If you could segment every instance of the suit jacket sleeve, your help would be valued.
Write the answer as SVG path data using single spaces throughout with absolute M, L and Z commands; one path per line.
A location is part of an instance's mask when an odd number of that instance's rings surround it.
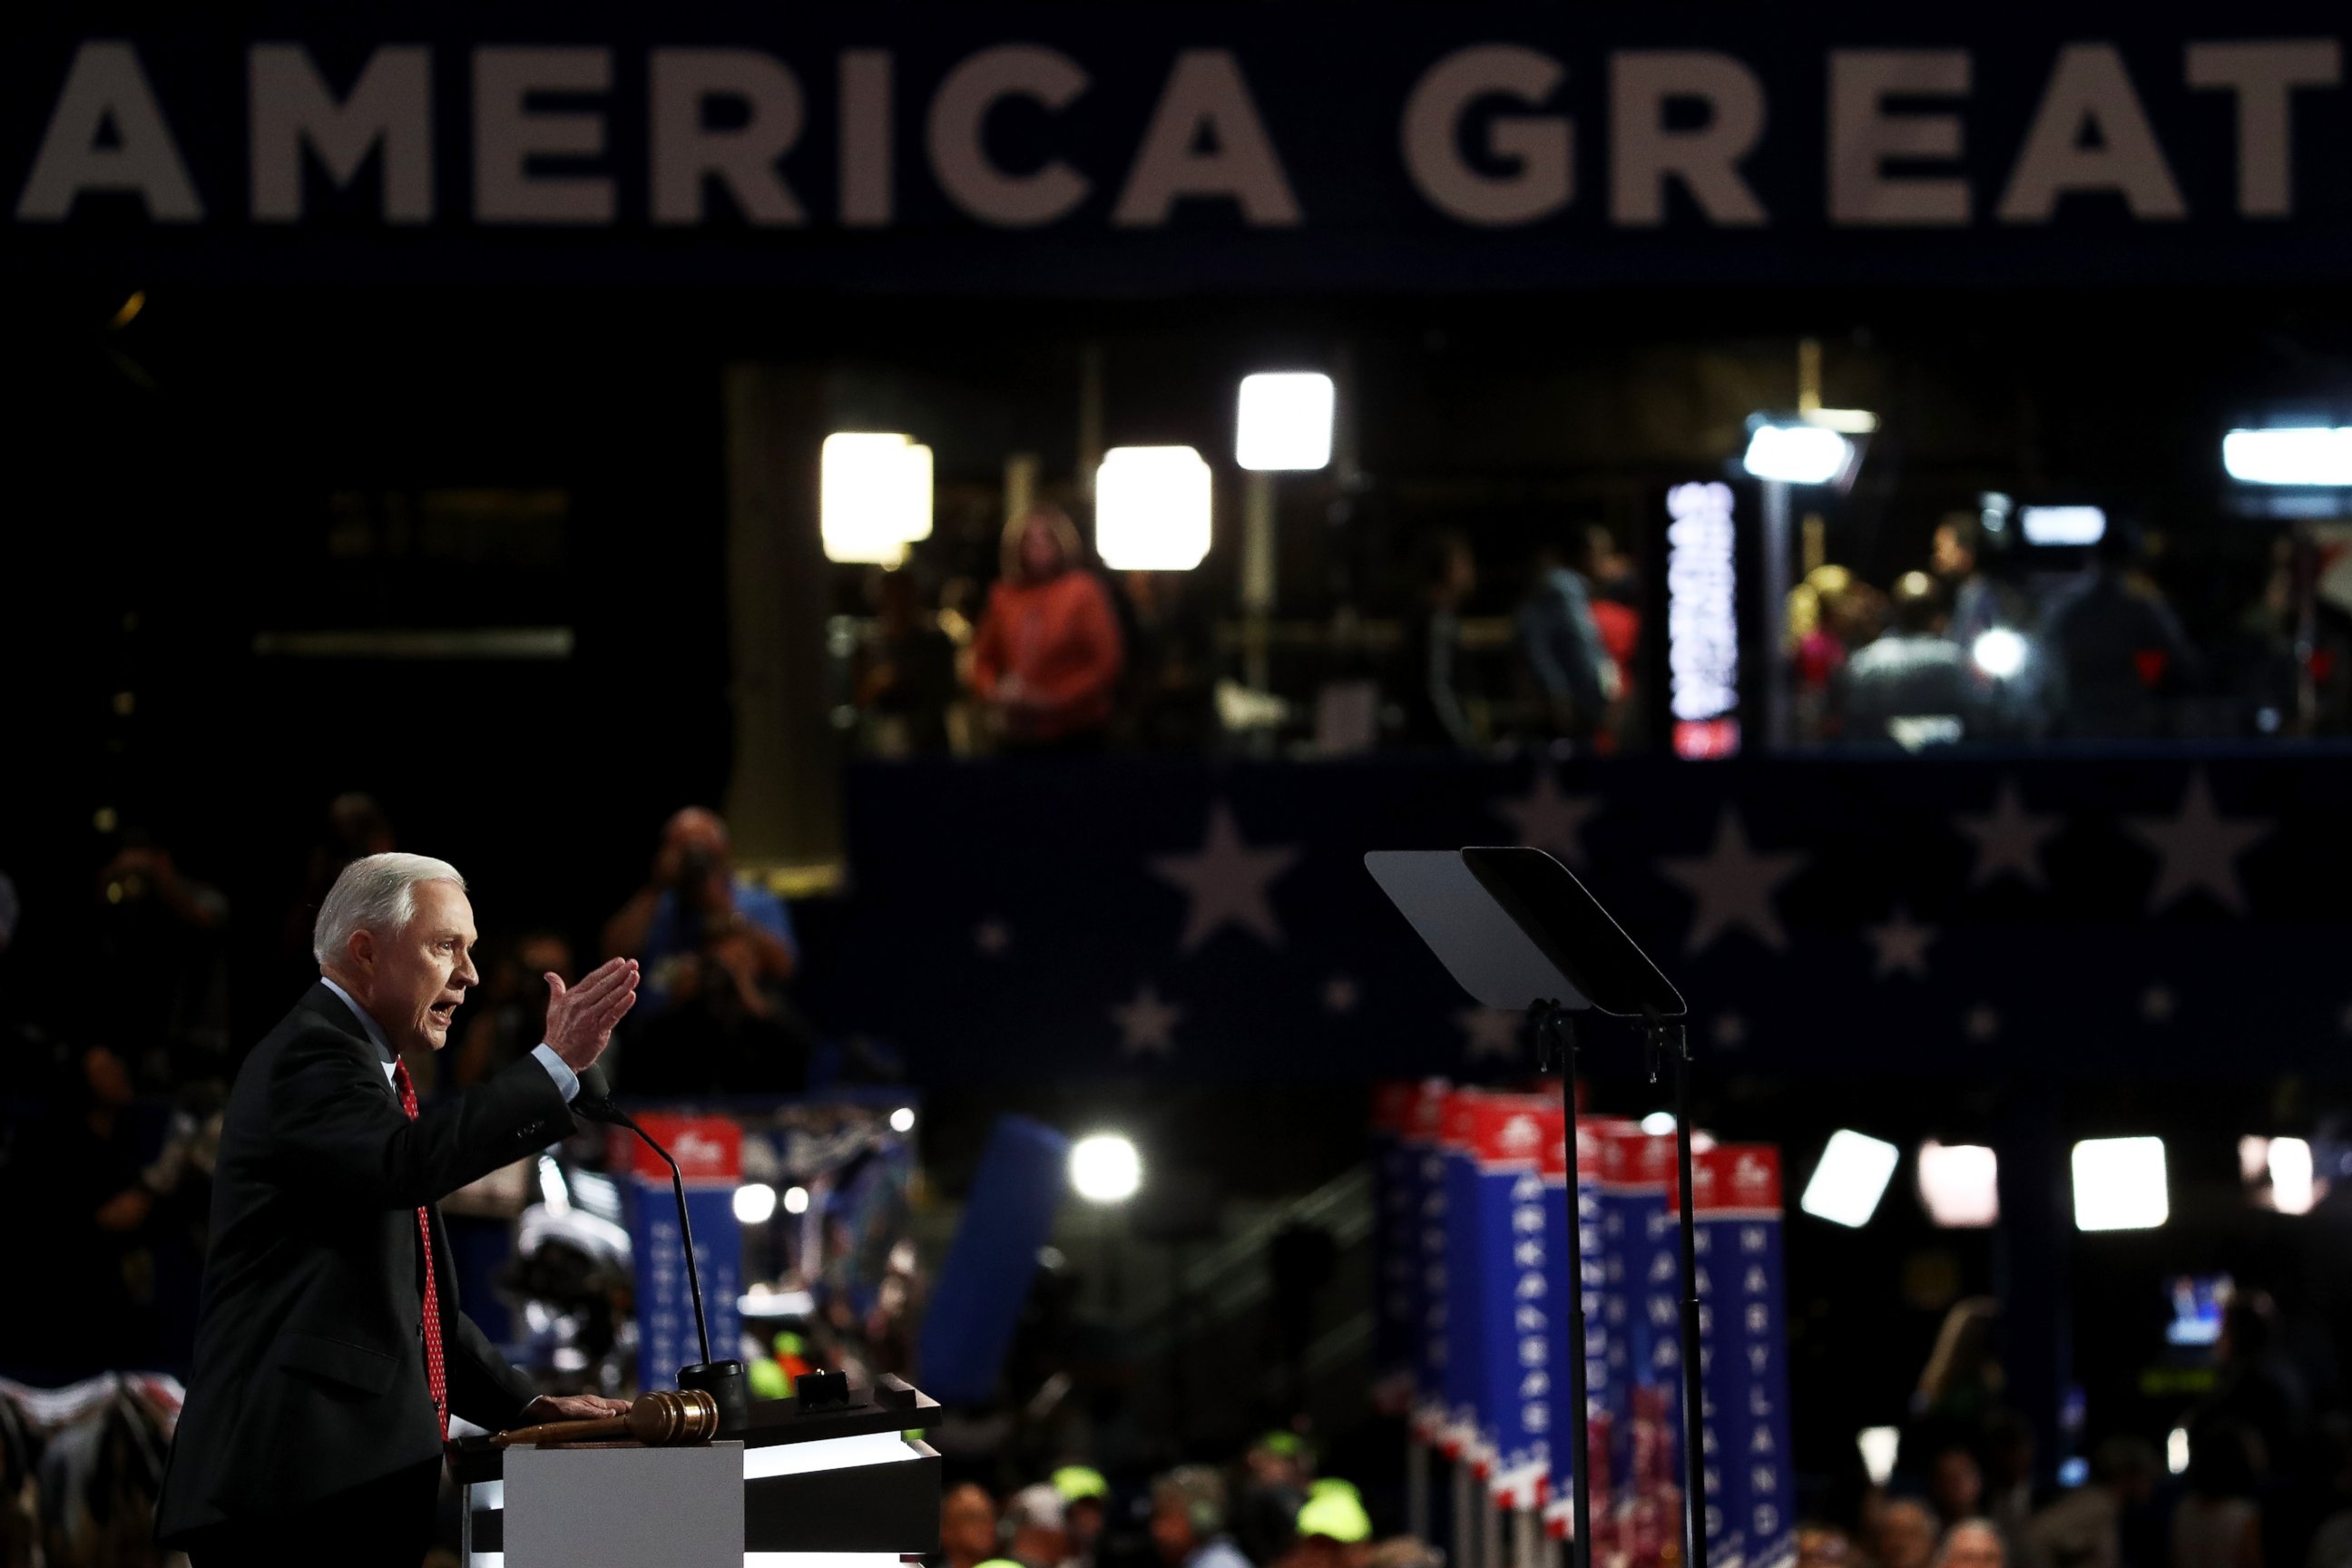
M 561 1135 L 569 1124 L 566 1106 L 551 1078 L 537 1060 L 524 1057 L 454 1098 L 426 1108 L 413 1122 L 387 1089 L 382 1068 L 363 1042 L 322 1026 L 290 1040 L 278 1058 L 268 1088 L 268 1121 L 274 1151 L 291 1177 L 327 1197 L 394 1209 L 429 1204 Z
M 450 1411 L 489 1431 L 509 1428 L 537 1393 L 527 1376 L 506 1362 L 470 1319 L 461 1312 L 457 1315 L 457 1335 L 448 1362 Z

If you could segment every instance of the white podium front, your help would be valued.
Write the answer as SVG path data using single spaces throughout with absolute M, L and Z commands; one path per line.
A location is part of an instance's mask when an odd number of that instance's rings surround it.
M 698 1447 L 638 1447 L 515 1448 L 506 1456 L 504 1568 L 741 1568 L 744 1552 L 743 1444 L 721 1442 Z
M 478 1436 L 450 1445 L 451 1475 L 462 1486 L 464 1568 L 899 1568 L 901 1559 L 938 1550 L 940 1458 L 908 1431 L 936 1419 L 938 1404 L 887 1375 L 872 1390 L 811 1408 L 795 1402 L 755 1402 L 740 1440 L 666 1449 L 629 1446 L 499 1449 Z

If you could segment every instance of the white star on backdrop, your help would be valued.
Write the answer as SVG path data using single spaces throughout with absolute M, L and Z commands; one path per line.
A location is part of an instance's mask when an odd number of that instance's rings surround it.
M 1927 974 L 1926 949 L 1937 936 L 1937 929 L 1914 922 L 1906 908 L 1897 905 L 1885 923 L 1865 928 L 1865 933 L 1874 951 L 1874 978 L 1885 979 L 1900 971 L 1924 980 Z
M 2149 986 L 2141 997 L 2141 1009 L 2144 1018 L 2152 1023 L 2161 1023 L 2168 1021 L 2176 1011 L 2176 1003 L 2173 994 L 2165 986 L 2159 984 Z
M 1747 1025 L 1739 1014 L 1726 1011 L 1716 1017 L 1711 1029 L 1713 1043 L 1719 1048 L 1727 1050 L 1740 1048 L 1745 1045 L 1747 1037 Z
M 1549 766 L 1539 766 L 1528 795 L 1517 800 L 1497 802 L 1494 809 L 1515 824 L 1519 844 L 1552 852 L 1571 866 L 1581 867 L 1587 863 L 1580 836 L 1586 822 L 1601 809 L 1601 801 L 1592 797 L 1565 795 L 1559 790 L 1557 777 Z
M 2032 886 L 2047 888 L 2047 879 L 2038 858 L 2043 843 L 2062 830 L 2064 819 L 2056 814 L 2037 814 L 2027 812 L 2014 779 L 2003 780 L 1991 810 L 1985 815 L 1957 816 L 1956 826 L 1977 841 L 1978 856 L 1969 886 L 1983 886 L 2005 873 L 2013 873 Z
M 1359 989 L 1354 979 L 1344 975 L 1335 975 L 1327 982 L 1323 994 L 1323 1005 L 1326 1011 L 1337 1015 L 1350 1014 L 1356 1007 L 1360 999 Z
M 1696 910 L 1685 950 L 1695 955 L 1735 927 L 1744 927 L 1769 949 L 1785 949 L 1789 941 L 1772 903 L 1778 887 L 1801 871 L 1806 857 L 1798 851 L 1752 851 L 1738 813 L 1727 806 L 1721 816 L 1714 846 L 1706 856 L 1662 860 L 1661 873 L 1693 895 Z
M 1010 944 L 1011 937 L 1009 927 L 1003 920 L 992 916 L 981 922 L 975 929 L 973 935 L 974 944 L 981 952 L 991 957 L 1000 956 Z
M 1197 949 L 1223 925 L 1234 924 L 1249 931 L 1270 946 L 1281 946 L 1285 938 L 1267 900 L 1267 885 L 1289 868 L 1301 854 L 1296 847 L 1251 847 L 1243 841 L 1228 805 L 1221 801 L 1213 805 L 1202 847 L 1197 853 L 1152 857 L 1149 863 L 1156 875 L 1183 889 L 1189 896 L 1189 908 L 1180 947 L 1186 953 Z
M 1473 1062 L 1487 1056 L 1510 1060 L 1520 1057 L 1519 1028 L 1525 1015 L 1507 1009 L 1474 1007 L 1462 1010 L 1455 1016 L 1466 1037 L 1465 1055 Z
M 1160 1001 L 1154 987 L 1147 983 L 1140 986 L 1133 1002 L 1108 1010 L 1121 1035 L 1121 1054 L 1131 1057 L 1148 1054 L 1169 1056 L 1174 1048 L 1172 1030 L 1185 1010 Z
M 2219 816 L 2202 771 L 2191 773 L 2179 812 L 2170 818 L 2137 817 L 2126 819 L 2126 829 L 2158 854 L 2161 868 L 2147 907 L 2151 914 L 2200 888 L 2233 914 L 2246 913 L 2246 900 L 2234 866 L 2239 855 L 2271 833 L 2270 823 Z
M 1969 1038 L 1979 1042 L 1990 1040 L 2000 1032 L 2000 1021 L 1998 1012 L 1989 1004 L 1980 1004 L 1969 1011 L 1964 1019 L 1964 1029 Z

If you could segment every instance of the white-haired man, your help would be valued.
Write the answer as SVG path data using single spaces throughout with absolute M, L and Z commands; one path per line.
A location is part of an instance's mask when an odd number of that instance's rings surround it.
M 187 1550 L 194 1568 L 299 1563 L 415 1568 L 430 1544 L 438 1476 L 451 1413 L 488 1428 L 621 1408 L 598 1396 L 539 1396 L 457 1309 L 451 1255 L 434 1205 L 446 1194 L 562 1136 L 572 1126 L 566 1106 L 635 996 L 636 963 L 616 958 L 568 989 L 552 973 L 545 1042 L 487 1079 L 421 1112 L 400 1053 L 446 1046 L 454 1014 L 478 979 L 475 928 L 462 878 L 446 861 L 388 852 L 353 861 L 322 900 L 313 935 L 321 978 L 245 1060 L 232 1090 L 221 1135 L 193 1373 L 158 1504 L 158 1540 Z

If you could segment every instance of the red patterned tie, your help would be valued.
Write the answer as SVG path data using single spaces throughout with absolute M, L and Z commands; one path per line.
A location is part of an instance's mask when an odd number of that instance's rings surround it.
M 444 1441 L 449 1436 L 446 1367 L 428 1208 L 421 1205 L 415 1211 L 424 1256 L 424 1280 L 422 1308 L 424 1349 L 428 1386 Z M 405 1114 L 413 1121 L 418 1116 L 418 1100 L 404 1061 L 394 1058 L 394 1079 Z

